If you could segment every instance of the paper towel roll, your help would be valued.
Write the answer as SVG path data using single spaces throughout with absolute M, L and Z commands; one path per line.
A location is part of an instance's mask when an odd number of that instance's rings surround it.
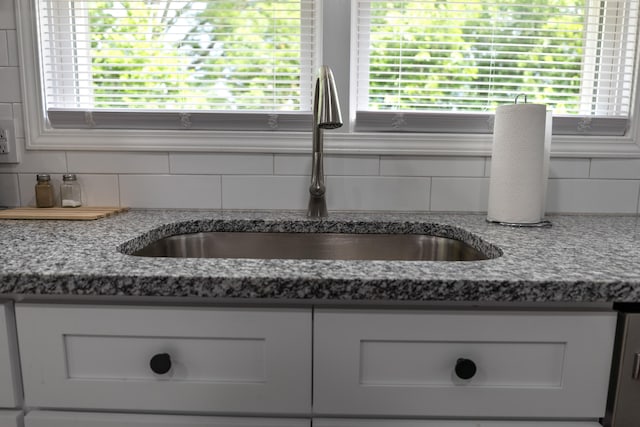
M 487 220 L 492 221 L 519 224 L 534 224 L 540 222 L 544 215 L 544 207 L 548 166 L 548 152 L 545 148 L 547 114 L 546 105 L 534 104 L 512 104 L 497 107 L 495 118 Z

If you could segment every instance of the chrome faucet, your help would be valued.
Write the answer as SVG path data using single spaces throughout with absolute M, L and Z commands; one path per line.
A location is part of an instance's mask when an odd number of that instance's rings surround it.
M 326 187 L 324 182 L 323 161 L 323 130 L 339 128 L 343 125 L 339 104 L 338 96 L 332 71 L 328 66 L 321 66 L 319 70 L 315 85 L 313 108 L 312 154 L 312 167 L 311 184 L 309 188 L 310 194 L 307 216 L 312 217 L 324 217 L 328 216 L 325 197 Z

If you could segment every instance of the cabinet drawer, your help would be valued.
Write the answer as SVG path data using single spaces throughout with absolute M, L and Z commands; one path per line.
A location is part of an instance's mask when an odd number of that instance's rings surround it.
M 596 418 L 604 416 L 616 318 L 615 313 L 483 312 L 339 311 L 334 310 L 317 310 L 314 320 L 314 412 L 321 415 L 463 417 L 532 417 L 541 419 L 566 418 Z
M 218 417 L 192 416 L 156 415 L 97 413 L 67 412 L 49 411 L 33 411 L 25 416 L 25 427 L 120 427 L 124 426 L 131 427 L 148 427 L 152 426 L 165 427 L 310 427 L 310 420 L 306 419 Z
M 0 303 L 0 408 L 11 408 L 19 406 L 21 402 L 20 380 L 18 362 L 17 347 L 15 333 L 15 325 L 11 303 Z
M 439 420 L 435 421 L 423 420 L 384 420 L 360 419 L 313 419 L 313 427 L 387 427 L 391 426 L 396 427 L 602 427 L 601 423 L 585 421 L 514 421 L 492 421 L 482 420 L 453 421 Z
M 8 411 L 0 410 L 0 427 L 23 427 L 23 415 L 21 411 Z
M 311 404 L 311 314 L 309 310 L 295 309 L 258 309 L 134 307 L 17 304 L 16 313 L 26 403 L 30 406 L 49 408 L 110 409 L 179 411 L 308 414 Z M 155 355 L 162 355 L 155 369 L 170 369 L 165 373 L 154 373 L 150 365 Z

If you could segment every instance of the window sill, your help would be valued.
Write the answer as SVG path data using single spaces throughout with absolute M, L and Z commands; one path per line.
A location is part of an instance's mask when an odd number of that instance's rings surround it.
M 47 130 L 43 132 L 33 129 L 27 129 L 27 150 L 93 150 L 110 151 L 233 152 L 300 153 L 308 152 L 311 148 L 311 132 L 222 132 L 200 131 L 158 131 L 70 130 Z M 352 133 L 333 131 L 324 133 L 326 153 L 378 155 L 490 156 L 492 135 L 452 134 Z M 640 147 L 632 137 L 555 136 L 552 145 L 552 157 L 640 157 Z

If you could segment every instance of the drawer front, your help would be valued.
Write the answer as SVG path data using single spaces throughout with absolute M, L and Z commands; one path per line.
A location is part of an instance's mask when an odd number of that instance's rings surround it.
M 21 411 L 8 411 L 0 410 L 0 427 L 23 427 L 23 415 Z
M 25 427 L 120 427 L 124 426 L 131 427 L 148 427 L 152 426 L 165 427 L 311 427 L 309 419 L 256 418 L 188 416 L 128 414 L 67 412 L 49 411 L 33 411 L 25 416 Z
M 308 414 L 311 406 L 311 316 L 310 310 L 286 309 L 253 309 L 136 307 L 17 304 L 16 313 L 21 358 L 24 374 L 25 401 L 30 406 L 49 408 L 110 409 L 179 411 Z
M 604 416 L 616 318 L 614 313 L 454 312 L 357 311 L 317 310 L 314 319 L 314 413 L 321 415 L 463 417 L 533 417 L 542 419 L 565 418 L 596 418 Z
M 19 406 L 21 402 L 20 380 L 17 347 L 15 333 L 15 325 L 11 303 L 0 303 L 0 408 L 13 408 Z
M 499 421 L 474 420 L 460 421 L 452 421 L 440 420 L 436 421 L 424 420 L 385 420 L 358 419 L 313 419 L 313 427 L 387 427 L 391 426 L 396 427 L 602 427 L 601 423 L 585 421 Z

